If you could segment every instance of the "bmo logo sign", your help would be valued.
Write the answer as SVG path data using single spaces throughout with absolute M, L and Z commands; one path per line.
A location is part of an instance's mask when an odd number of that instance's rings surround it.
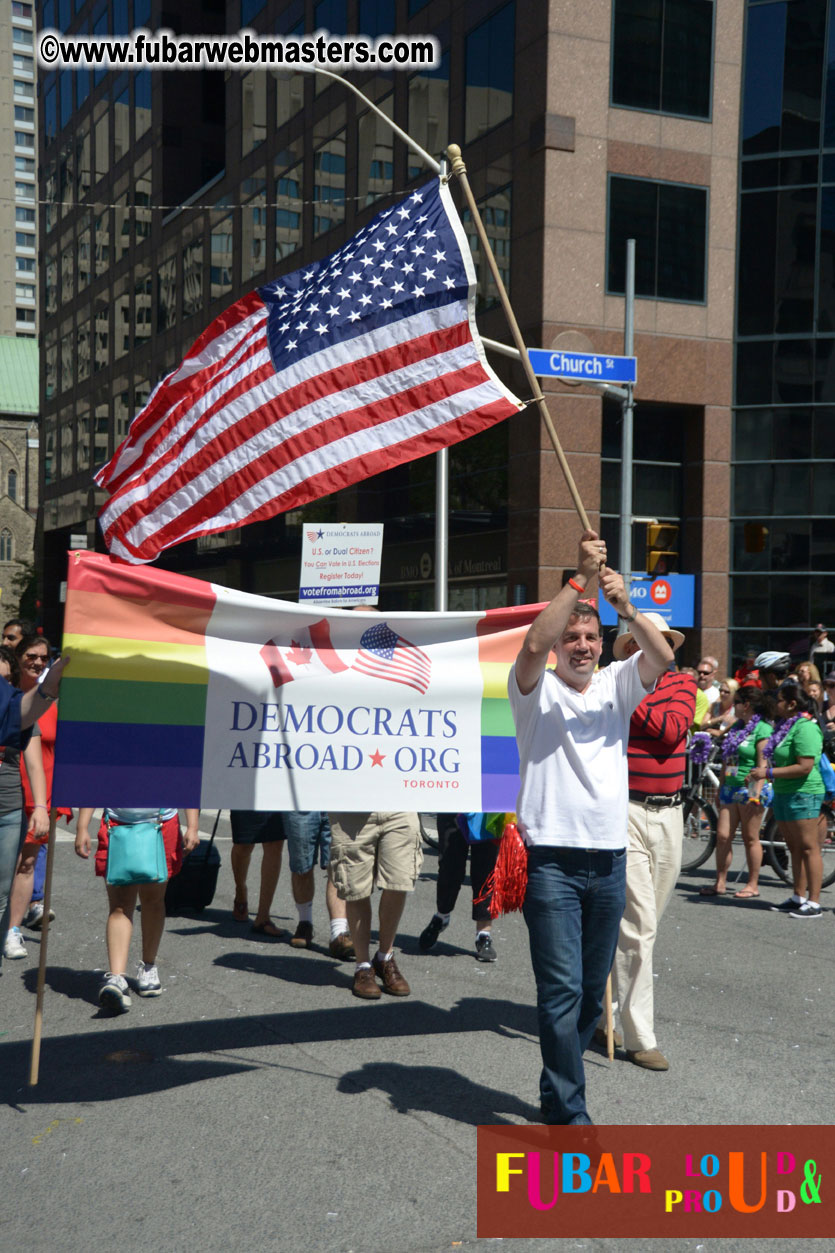
M 630 592 L 630 600 L 639 611 L 660 613 L 669 625 L 686 629 L 695 625 L 695 576 L 683 574 L 669 574 L 652 578 L 641 572 L 632 573 Z M 600 594 L 598 603 L 602 626 L 617 625 L 617 618 L 614 610 Z

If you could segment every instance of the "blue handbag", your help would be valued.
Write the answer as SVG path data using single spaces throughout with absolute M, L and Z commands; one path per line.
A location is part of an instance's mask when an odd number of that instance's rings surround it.
M 107 865 L 105 878 L 108 885 L 118 886 L 135 884 L 167 882 L 168 873 L 162 829 L 162 813 L 160 812 L 155 821 L 112 824 L 105 812 L 105 822 L 108 833 Z

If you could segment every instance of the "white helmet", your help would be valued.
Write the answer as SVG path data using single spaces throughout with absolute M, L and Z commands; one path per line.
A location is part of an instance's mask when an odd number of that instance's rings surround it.
M 755 665 L 758 670 L 788 670 L 790 663 L 790 656 L 787 652 L 770 651 L 766 651 L 759 654 L 755 660 Z

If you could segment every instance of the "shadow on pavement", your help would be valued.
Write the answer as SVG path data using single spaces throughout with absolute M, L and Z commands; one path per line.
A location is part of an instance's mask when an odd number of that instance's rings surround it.
M 138 1027 L 128 1014 L 84 1032 L 43 1039 L 39 1084 L 27 1088 L 31 1044 L 28 1040 L 0 1044 L 0 1102 L 8 1105 L 71 1102 L 101 1102 L 144 1094 L 285 1062 L 268 1056 L 230 1061 L 236 1050 L 267 1049 L 274 1046 L 448 1035 L 488 1032 L 512 1039 L 529 1036 L 536 1040 L 536 1010 L 530 1006 L 486 998 L 466 998 L 448 1011 L 412 998 L 406 1001 L 385 997 L 380 1002 L 350 1003 L 341 1008 L 245 1016 Z M 484 1089 L 491 1101 L 511 1113 L 529 1110 L 515 1099 Z M 113 1056 L 129 1051 L 136 1060 L 131 1064 L 114 1064 Z M 486 1121 L 482 1095 L 477 1120 L 473 1105 L 473 1120 Z M 457 1084 L 467 1083 L 453 1070 L 448 1073 Z M 212 1053 L 224 1053 L 223 1061 L 205 1057 Z M 448 1092 L 440 1104 L 450 1105 Z
M 343 1075 L 336 1088 L 340 1093 L 357 1094 L 375 1089 L 388 1094 L 391 1107 L 398 1112 L 427 1111 L 456 1121 L 475 1125 L 488 1123 L 495 1124 L 512 1122 L 503 1113 L 531 1122 L 540 1120 L 539 1108 L 507 1094 L 466 1079 L 457 1070 L 428 1066 L 410 1066 L 397 1063 L 369 1062 L 359 1069 Z

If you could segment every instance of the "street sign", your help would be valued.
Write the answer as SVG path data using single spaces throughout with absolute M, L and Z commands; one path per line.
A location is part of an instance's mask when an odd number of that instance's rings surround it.
M 578 382 L 582 381 L 614 384 L 637 383 L 637 358 L 589 353 L 528 349 L 528 356 L 535 374 L 541 377 L 556 377 Z
M 695 575 L 671 574 L 649 579 L 646 574 L 633 574 L 630 590 L 630 602 L 641 612 L 653 612 L 661 615 L 670 626 L 682 628 L 694 627 Z M 612 606 L 599 594 L 598 603 L 602 626 L 611 626 L 617 624 L 617 616 Z

